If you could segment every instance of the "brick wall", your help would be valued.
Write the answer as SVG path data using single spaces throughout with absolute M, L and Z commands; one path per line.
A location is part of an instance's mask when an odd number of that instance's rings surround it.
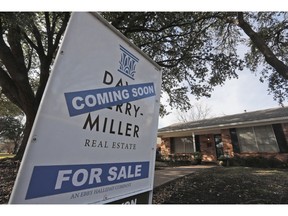
M 228 153 L 230 157 L 233 157 L 234 155 L 232 142 L 230 133 L 229 129 L 224 129 L 222 130 L 221 131 L 221 136 L 223 144 L 223 149 L 224 153 Z
M 161 154 L 164 155 L 168 157 L 169 154 L 171 154 L 171 138 L 161 138 L 161 142 L 160 146 L 161 150 Z
M 202 157 L 202 161 L 210 162 L 211 161 L 217 161 L 216 150 L 214 139 L 214 135 L 212 134 L 208 134 L 210 135 L 201 135 L 199 136 L 200 142 L 200 150 L 203 156 Z

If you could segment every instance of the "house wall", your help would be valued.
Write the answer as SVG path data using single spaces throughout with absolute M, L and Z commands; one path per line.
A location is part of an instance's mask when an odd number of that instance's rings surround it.
M 200 149 L 201 154 L 202 152 L 202 160 L 208 162 L 213 161 L 217 161 L 216 148 L 214 138 L 214 134 L 208 134 L 204 135 L 199 135 Z M 232 142 L 230 131 L 229 129 L 221 129 L 221 136 L 223 144 L 223 152 L 227 154 L 229 154 L 230 157 L 234 157 L 234 154 Z M 171 138 L 161 138 L 161 144 L 158 143 L 157 146 L 161 148 L 161 154 L 164 156 L 169 157 L 169 155 L 174 153 L 171 144 Z M 283 123 L 282 125 L 283 131 L 287 142 L 288 144 L 288 123 Z M 245 154 L 244 152 L 240 152 L 240 154 Z M 257 153 L 259 152 L 254 152 L 252 153 L 259 154 Z M 265 153 L 258 153 L 260 154 L 264 154 Z
M 224 153 L 229 154 L 230 157 L 233 157 L 234 155 L 232 142 L 230 133 L 229 129 L 222 129 L 221 132 L 221 136 L 223 144 L 223 149 Z
M 159 147 L 161 148 L 161 155 L 165 156 L 163 157 L 168 157 L 169 155 L 170 153 L 171 155 L 171 138 L 162 138 L 161 141 L 161 143 Z
M 200 150 L 202 154 L 202 161 L 210 162 L 211 161 L 217 161 L 216 150 L 214 139 L 214 135 L 213 134 L 210 134 L 206 135 L 201 135 L 199 136 L 200 142 Z

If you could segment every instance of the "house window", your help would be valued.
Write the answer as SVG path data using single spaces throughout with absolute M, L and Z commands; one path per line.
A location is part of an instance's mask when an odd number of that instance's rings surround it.
M 255 132 L 256 139 L 259 150 L 259 152 L 279 152 L 279 150 L 275 135 L 272 127 L 270 125 L 268 126 L 264 126 L 256 127 L 254 128 Z
M 238 139 L 240 146 L 241 152 L 258 152 L 258 147 L 257 149 L 256 142 L 254 132 L 252 127 L 248 127 L 250 128 L 239 128 L 235 129 L 237 130 Z
M 277 143 L 273 129 L 270 124 L 267 126 L 248 127 L 246 128 L 237 128 L 237 134 L 241 152 L 279 152 L 278 144 Z
M 273 130 L 275 134 L 276 139 L 278 144 L 279 150 L 282 153 L 287 153 L 288 151 L 288 144 L 286 140 L 285 134 L 284 133 L 283 128 L 281 124 L 274 124 L 272 125 L 273 129 Z
M 172 139 L 173 151 L 174 149 L 173 153 L 192 153 L 194 152 L 193 147 L 193 138 L 191 137 L 180 137 L 178 138 L 174 138 Z

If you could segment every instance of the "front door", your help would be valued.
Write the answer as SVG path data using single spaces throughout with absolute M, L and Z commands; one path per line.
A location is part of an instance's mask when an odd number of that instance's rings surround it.
M 223 144 L 221 136 L 221 134 L 216 134 L 214 135 L 214 139 L 216 150 L 216 155 L 218 159 L 221 155 L 224 155 L 223 148 Z

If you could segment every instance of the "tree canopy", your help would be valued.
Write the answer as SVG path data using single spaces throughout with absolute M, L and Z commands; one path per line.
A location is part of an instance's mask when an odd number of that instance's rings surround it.
M 238 72 L 242 70 L 246 67 L 253 72 L 261 71 L 261 82 L 267 81 L 269 84 L 269 91 L 280 104 L 287 100 L 288 96 L 288 85 L 287 81 L 288 77 L 287 54 L 288 31 L 287 19 L 288 13 L 284 12 L 174 12 L 148 12 L 126 13 L 116 12 L 114 13 L 102 13 L 103 16 L 110 21 L 112 25 L 118 29 L 158 63 L 163 69 L 163 91 L 169 94 L 169 104 L 174 107 L 186 110 L 191 107 L 187 98 L 187 93 L 190 93 L 198 97 L 209 96 L 213 89 L 217 85 L 223 85 L 226 79 L 237 78 Z M 237 51 L 241 45 L 247 47 L 247 51 L 243 58 Z
M 284 12 L 104 12 L 100 14 L 163 68 L 163 75 L 162 92 L 169 96 L 168 102 L 170 106 L 182 110 L 187 110 L 191 108 L 191 104 L 188 99 L 188 95 L 192 94 L 198 97 L 209 96 L 215 86 L 224 84 L 225 80 L 239 77 L 238 73 L 246 67 L 253 72 L 258 72 L 261 68 L 261 76 L 260 81 L 267 81 L 269 85 L 269 91 L 279 103 L 283 103 L 288 97 L 288 72 L 287 59 L 288 31 L 287 19 L 288 13 Z M 1 93 L 26 114 L 26 125 L 24 133 L 23 144 L 19 152 L 19 158 L 23 154 L 28 137 L 50 73 L 51 68 L 61 40 L 68 23 L 70 13 L 55 12 L 11 13 L 0 12 L 0 81 Z M 247 47 L 247 52 L 241 57 L 237 51 L 240 45 Z M 165 114 L 165 108 L 162 104 L 160 113 Z
M 2 95 L 0 91 L 0 117 L 4 117 L 8 116 L 13 117 L 20 116 L 24 115 L 22 111 L 14 104 L 3 94 Z
M 14 149 L 13 153 L 16 153 L 19 147 L 20 143 L 23 133 L 23 124 L 21 123 L 21 119 L 18 119 L 11 116 L 7 116 L 3 117 L 0 117 L 0 141 L 4 141 L 2 142 L 8 141 L 14 143 Z

